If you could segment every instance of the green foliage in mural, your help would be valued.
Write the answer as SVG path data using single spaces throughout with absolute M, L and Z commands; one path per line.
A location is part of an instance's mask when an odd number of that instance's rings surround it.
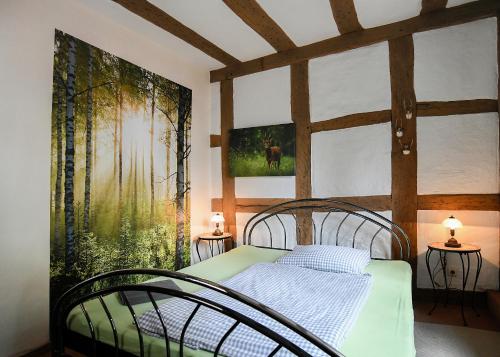
M 191 91 L 188 89 L 57 30 L 55 40 L 53 88 L 51 182 L 51 303 L 66 289 L 78 282 L 100 273 L 123 268 L 147 268 L 178 269 L 190 263 L 190 208 L 189 167 L 191 115 Z

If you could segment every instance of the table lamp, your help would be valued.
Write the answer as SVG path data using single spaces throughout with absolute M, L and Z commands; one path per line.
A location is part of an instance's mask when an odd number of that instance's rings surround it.
M 212 234 L 215 236 L 220 236 L 224 233 L 219 229 L 219 224 L 224 222 L 224 217 L 218 213 L 214 215 L 213 215 L 210 221 L 216 224 L 216 228 L 213 232 Z
M 455 233 L 455 230 L 463 227 L 462 223 L 456 218 L 452 215 L 449 218 L 445 219 L 442 223 L 445 227 L 450 229 L 450 234 L 451 236 L 447 242 L 445 242 L 445 246 L 448 247 L 458 248 L 462 246 L 461 245 L 454 237 Z

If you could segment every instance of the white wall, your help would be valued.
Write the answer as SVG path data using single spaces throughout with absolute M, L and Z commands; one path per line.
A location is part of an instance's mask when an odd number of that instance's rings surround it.
M 309 68 L 310 108 L 312 122 L 326 120 L 356 113 L 390 109 L 391 103 L 388 45 L 384 42 L 370 46 L 311 60 Z
M 315 133 L 312 136 L 312 166 L 311 164 L 313 197 L 361 196 L 374 195 L 390 195 L 391 191 L 391 127 L 390 123 L 381 124 Z
M 498 69 L 497 62 L 496 18 L 489 18 L 480 21 L 414 34 L 415 62 L 415 89 L 417 100 L 422 101 L 441 101 L 460 100 L 480 98 L 497 98 L 497 79 L 495 75 Z
M 290 67 L 283 67 L 259 73 L 234 79 L 234 128 L 240 128 L 288 123 L 292 122 L 291 116 L 290 99 L 291 92 L 290 81 Z M 236 177 L 235 182 L 235 191 L 236 197 L 259 197 L 282 198 L 295 198 L 295 177 Z
M 497 113 L 476 114 L 417 118 L 418 166 L 418 194 L 499 193 L 499 121 Z M 415 88 L 417 101 L 442 101 L 482 98 L 497 98 L 498 67 L 496 53 L 497 34 L 496 19 L 491 18 L 470 23 L 422 33 L 414 34 L 415 62 Z M 463 222 L 464 228 L 457 231 L 457 240 L 478 245 L 482 248 L 484 263 L 477 289 L 498 289 L 499 245 L 499 235 L 500 218 L 498 212 L 456 211 L 418 211 L 418 276 L 417 287 L 431 287 L 425 264 L 425 253 L 429 242 L 448 240 L 448 232 L 440 223 L 452 213 Z M 461 264 L 457 256 L 450 255 L 450 263 L 461 275 Z M 437 262 L 434 258 L 431 262 L 433 269 Z M 475 261 L 470 272 L 475 274 Z M 468 284 L 467 289 L 472 289 L 472 285 Z
M 94 1 L 58 0 L 35 1 L 23 0 L 2 0 L 0 4 L 0 140 L 0 159 L 2 163 L 0 179 L 0 237 L 2 244 L 0 257 L 0 356 L 10 356 L 48 343 L 49 299 L 49 234 L 52 73 L 54 30 L 58 29 L 181 84 L 193 90 L 192 160 L 192 234 L 204 231 L 208 227 L 210 181 L 205 178 L 209 172 L 210 155 L 207 135 L 210 125 L 210 101 L 208 72 L 200 70 L 190 64 L 190 59 L 178 57 L 174 48 L 161 47 L 147 37 L 132 31 L 122 24 L 137 21 L 123 9 L 118 20 L 104 16 L 92 6 L 103 5 Z M 117 6 L 110 3 L 105 6 Z
M 418 194 L 483 193 L 499 193 L 499 134 L 498 113 L 487 113 L 455 116 L 417 118 L 418 162 Z M 497 99 L 496 19 L 485 19 L 467 24 L 414 34 L 415 62 L 415 87 L 417 99 L 421 101 L 443 101 L 482 98 Z M 377 125 L 316 133 L 312 134 L 312 189 L 314 197 L 369 195 L 387 195 L 391 193 L 391 124 Z M 310 60 L 309 65 L 311 121 L 320 121 L 360 112 L 390 109 L 391 101 L 388 47 L 386 42 L 376 45 Z M 457 233 L 458 239 L 482 246 L 485 263 L 478 285 L 478 289 L 498 288 L 499 212 L 443 211 L 419 211 L 418 216 L 418 287 L 430 287 L 424 258 L 428 242 L 446 240 L 448 233 L 440 222 L 452 213 L 463 221 L 465 228 Z M 289 69 L 281 69 L 235 78 L 235 127 L 246 127 L 289 122 Z M 240 197 L 293 197 L 294 179 L 266 178 L 236 178 L 236 194 Z M 251 214 L 237 213 L 238 236 Z M 403 18 L 408 15 L 398 8 L 395 15 Z M 397 5 L 395 0 L 386 0 L 387 6 Z M 420 9 L 420 1 L 412 1 L 413 5 Z M 212 132 L 217 133 L 217 126 L 213 126 Z M 221 192 L 212 186 L 212 192 Z

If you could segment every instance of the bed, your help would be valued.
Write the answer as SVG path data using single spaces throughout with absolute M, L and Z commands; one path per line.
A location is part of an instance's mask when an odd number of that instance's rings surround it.
M 59 301 L 54 310 L 51 327 L 51 338 L 55 356 L 61 354 L 66 346 L 89 355 L 184 356 L 210 356 L 222 354 L 220 346 L 211 350 L 191 349 L 184 338 L 166 338 L 146 333 L 139 319 L 146 314 L 157 312 L 167 300 L 153 293 L 162 293 L 216 310 L 239 324 L 267 336 L 277 347 L 262 355 L 286 355 L 311 356 L 315 353 L 272 329 L 247 316 L 238 316 L 236 309 L 227 309 L 219 303 L 221 299 L 202 301 L 198 292 L 209 289 L 245 305 L 290 330 L 325 355 L 338 356 L 414 356 L 413 327 L 413 315 L 411 295 L 411 269 L 406 260 L 409 255 L 409 245 L 405 233 L 387 218 L 358 206 L 338 201 L 322 199 L 292 201 L 271 207 L 252 217 L 245 227 L 242 244 L 238 248 L 176 272 L 134 269 L 106 273 L 83 282 L 66 293 Z M 226 281 L 257 265 L 273 263 L 293 248 L 304 232 L 304 227 L 296 222 L 303 222 L 304 216 L 312 220 L 310 231 L 315 245 L 347 245 L 369 249 L 373 259 L 364 271 L 372 277 L 371 289 L 356 320 L 341 345 L 334 347 L 287 317 L 248 297 L 217 283 Z M 102 282 L 129 275 L 142 276 L 149 281 L 173 279 L 180 290 L 140 284 L 110 283 Z M 141 304 L 131 305 L 118 296 L 117 291 L 145 291 L 150 301 Z M 223 347 L 233 330 L 229 329 L 219 342 Z M 183 330 L 184 334 L 190 321 L 185 321 Z

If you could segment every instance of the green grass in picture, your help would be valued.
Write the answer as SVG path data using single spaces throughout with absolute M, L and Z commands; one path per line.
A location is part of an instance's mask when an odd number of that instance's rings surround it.
M 274 167 L 270 169 L 264 155 L 256 155 L 235 155 L 231 158 L 232 162 L 231 172 L 231 176 L 238 177 L 261 176 L 295 176 L 295 161 L 294 157 L 288 156 L 282 156 L 279 169 Z
M 275 176 L 295 176 L 295 125 L 292 123 L 257 127 L 234 129 L 230 131 L 230 144 L 229 163 L 231 176 L 236 177 Z

